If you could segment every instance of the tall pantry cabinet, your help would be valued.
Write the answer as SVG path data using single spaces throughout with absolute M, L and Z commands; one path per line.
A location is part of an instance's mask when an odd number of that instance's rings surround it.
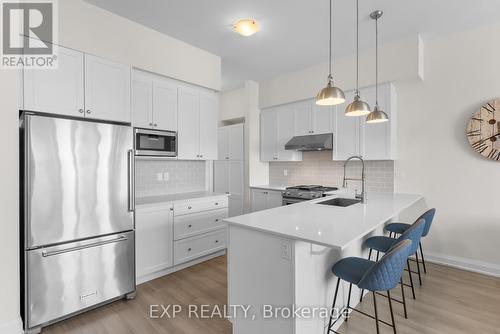
M 220 127 L 218 131 L 218 160 L 214 161 L 214 192 L 219 193 L 224 193 L 229 194 L 229 217 L 235 216 L 243 214 L 244 208 L 244 124 L 236 124 L 227 126 Z

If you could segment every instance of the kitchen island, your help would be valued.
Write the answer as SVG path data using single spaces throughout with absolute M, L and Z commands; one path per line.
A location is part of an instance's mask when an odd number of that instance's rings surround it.
M 352 194 L 340 192 L 336 195 L 296 204 L 252 213 L 226 219 L 229 230 L 228 261 L 228 296 L 230 305 L 250 305 L 249 313 L 237 312 L 232 319 L 234 334 L 266 333 L 300 334 L 325 333 L 329 318 L 325 314 L 325 309 L 331 307 L 336 279 L 330 271 L 331 266 L 340 259 L 349 256 L 360 256 L 367 257 L 367 252 L 362 246 L 364 240 L 370 236 L 383 233 L 383 227 L 392 220 L 413 220 L 425 209 L 425 202 L 420 195 L 389 193 L 370 193 L 367 204 L 358 203 L 347 207 L 330 206 L 318 203 L 338 197 L 353 198 Z M 347 298 L 347 285 L 343 285 L 336 307 L 343 307 Z M 354 288 L 350 306 L 354 306 L 359 298 L 359 291 Z M 294 308 L 304 308 L 293 316 Z

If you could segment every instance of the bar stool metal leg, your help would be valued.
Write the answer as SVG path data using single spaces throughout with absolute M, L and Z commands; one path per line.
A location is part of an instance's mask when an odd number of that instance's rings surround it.
M 422 284 L 420 268 L 420 264 L 418 254 L 418 250 L 415 254 L 417 266 L 417 270 L 419 279 L 419 285 L 421 286 Z
M 427 274 L 426 266 L 425 261 L 423 250 L 422 243 L 420 242 L 419 244 L 420 252 L 422 259 L 423 266 L 424 270 L 424 273 Z
M 407 314 L 407 310 L 405 296 L 404 289 L 404 285 L 402 277 L 401 278 L 400 282 L 401 286 L 401 290 L 402 296 L 403 301 L 404 313 L 406 319 L 408 318 Z
M 411 287 L 412 291 L 413 299 L 416 299 L 414 288 L 413 280 L 411 270 L 410 263 L 409 259 L 407 259 L 408 275 L 409 273 Z
M 348 320 L 348 315 L 349 309 L 350 311 L 350 303 L 352 287 L 352 283 L 350 283 L 349 288 L 347 304 L 347 309 L 344 310 L 348 313 L 347 314 L 344 314 L 345 321 L 347 322 Z
M 362 302 L 364 293 L 364 289 L 362 289 L 361 292 L 360 298 L 360 302 Z M 369 260 L 371 260 L 371 257 L 373 249 L 370 248 L 369 253 L 368 261 Z
M 389 305 L 391 316 L 392 323 L 393 329 L 394 334 L 397 334 L 395 322 L 393 311 L 391 295 L 389 290 L 387 291 L 388 297 Z
M 376 329 L 377 334 L 379 334 L 380 333 L 378 319 L 378 315 L 376 299 L 376 294 L 377 293 L 373 292 L 374 311 L 375 313 Z
M 334 298 L 332 306 L 330 313 L 330 317 L 328 329 L 328 334 L 331 330 L 331 328 L 333 324 L 333 313 L 335 309 L 336 300 L 337 300 L 338 293 L 340 282 L 340 278 L 338 278 L 334 295 Z

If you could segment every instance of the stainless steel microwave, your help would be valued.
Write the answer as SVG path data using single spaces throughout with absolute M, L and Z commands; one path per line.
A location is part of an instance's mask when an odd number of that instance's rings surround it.
M 164 131 L 136 128 L 134 132 L 135 136 L 134 140 L 135 150 L 135 154 L 139 156 L 154 156 L 177 157 L 177 133 L 170 131 Z

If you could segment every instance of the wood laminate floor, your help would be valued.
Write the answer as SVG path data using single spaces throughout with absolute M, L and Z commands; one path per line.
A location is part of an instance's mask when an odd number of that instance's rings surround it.
M 129 301 L 118 301 L 48 327 L 43 330 L 43 334 L 150 334 L 162 333 L 167 334 L 231 334 L 231 328 L 229 321 L 217 318 L 209 319 L 198 319 L 188 318 L 187 304 L 211 304 L 223 308 L 227 300 L 226 256 L 222 256 L 200 264 L 138 286 L 136 299 Z M 447 333 L 500 334 L 500 279 L 490 277 L 437 265 L 428 264 L 428 272 L 423 281 L 424 285 L 416 290 L 417 300 L 411 299 L 411 292 L 407 290 L 408 310 L 409 319 L 404 319 L 402 305 L 394 303 L 397 328 L 399 334 L 440 334 Z M 373 320 L 355 313 L 347 324 L 343 324 L 340 333 L 375 334 L 375 325 Z M 151 304 L 182 304 L 185 310 L 173 319 L 150 319 L 149 314 Z M 387 298 L 377 297 L 378 309 L 382 319 L 389 321 Z M 373 299 L 367 296 L 358 308 L 373 314 Z M 392 329 L 381 324 L 381 333 L 392 333 Z M 395 297 L 400 298 L 399 288 L 392 293 Z

